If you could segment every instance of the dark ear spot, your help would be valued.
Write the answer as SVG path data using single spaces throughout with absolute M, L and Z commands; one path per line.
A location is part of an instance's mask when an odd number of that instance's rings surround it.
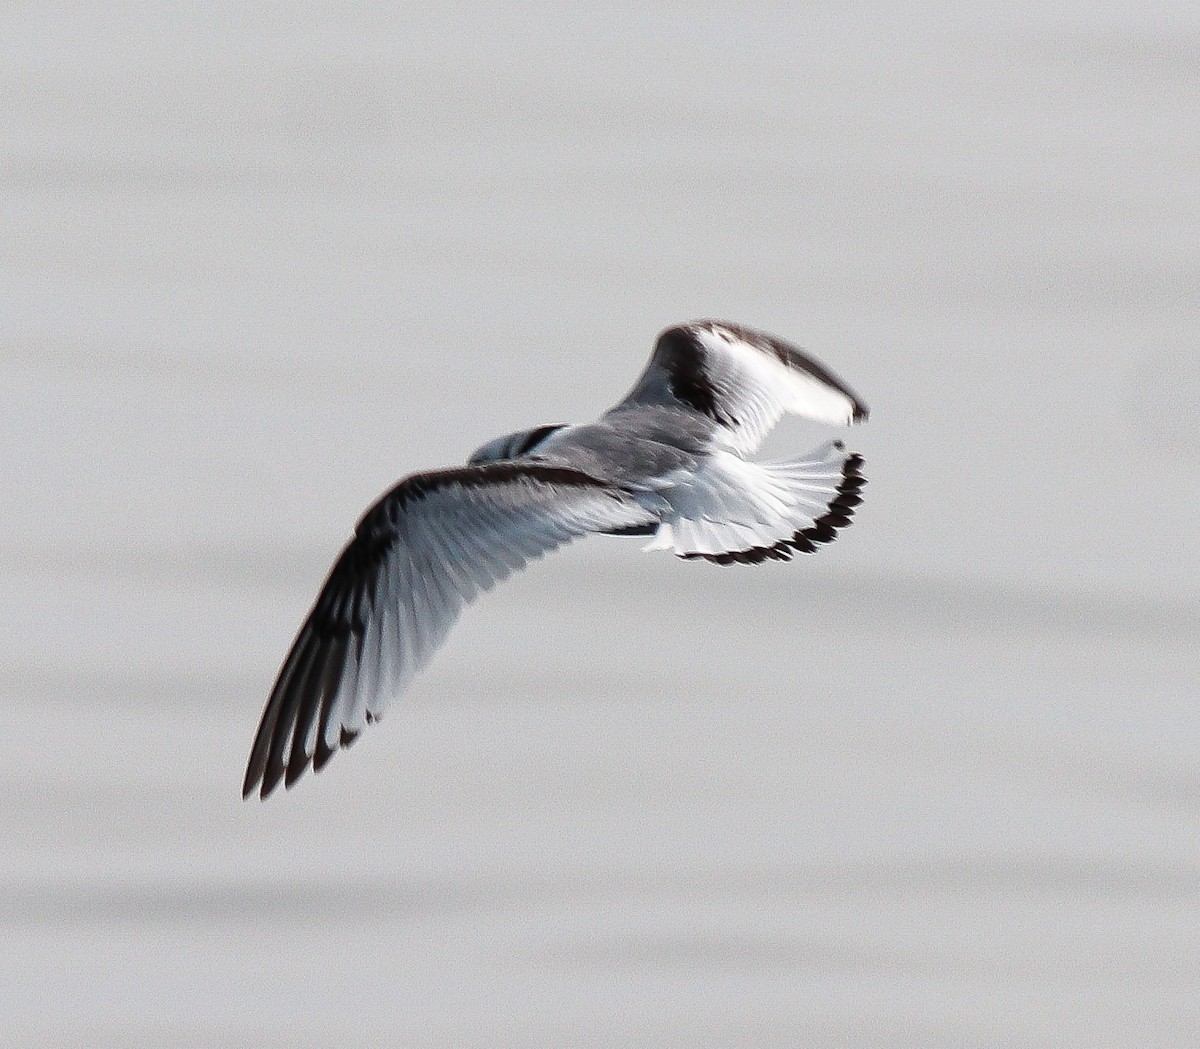
M 539 426 L 525 434 L 523 439 L 514 450 L 514 457 L 526 455 L 540 444 L 553 433 L 563 428 L 565 424 Z

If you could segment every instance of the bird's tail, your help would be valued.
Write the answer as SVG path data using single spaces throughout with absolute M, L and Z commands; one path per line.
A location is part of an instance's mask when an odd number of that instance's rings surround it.
M 686 484 L 659 493 L 672 505 L 646 550 L 669 549 L 683 558 L 708 560 L 720 564 L 750 564 L 770 560 L 789 560 L 796 552 L 809 553 L 836 538 L 839 530 L 850 524 L 865 481 L 861 472 L 862 456 L 846 451 L 841 441 L 833 441 L 797 459 L 763 463 L 748 462 L 730 453 L 718 452 Z

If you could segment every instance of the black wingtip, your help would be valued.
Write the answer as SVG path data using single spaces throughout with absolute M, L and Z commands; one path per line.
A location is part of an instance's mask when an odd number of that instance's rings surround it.
M 313 757 L 313 769 L 314 773 L 319 772 L 336 752 L 336 748 L 331 748 L 326 745 L 323 734 L 318 736 L 316 748 Z
M 261 796 L 264 800 L 271 794 L 282 780 L 285 769 L 285 765 L 280 765 L 268 768 L 263 778 L 261 789 Z
M 266 800 L 273 790 L 274 785 L 259 777 L 251 777 L 248 772 L 242 788 L 242 797 L 243 801 L 250 799 L 257 793 L 260 800 Z
M 290 789 L 296 781 L 304 775 L 311 763 L 311 759 L 307 757 L 300 759 L 301 752 L 296 752 L 288 764 L 284 776 L 284 783 L 285 789 Z
M 258 790 L 263 781 L 263 763 L 259 754 L 259 745 L 257 740 L 255 750 L 251 755 L 244 777 L 242 787 L 242 799 L 247 800 Z M 261 795 L 264 799 L 268 792 L 264 790 Z

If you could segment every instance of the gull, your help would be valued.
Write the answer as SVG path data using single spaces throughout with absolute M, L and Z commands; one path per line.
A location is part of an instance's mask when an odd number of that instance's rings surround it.
M 779 338 L 732 323 L 705 319 L 671 327 L 660 333 L 649 363 L 626 398 L 590 424 L 541 426 L 494 439 L 473 452 L 466 464 L 411 475 L 392 488 L 365 512 L 335 563 L 275 680 L 251 750 L 242 795 L 268 797 L 282 780 L 288 788 L 310 767 L 319 771 L 337 750 L 350 746 L 429 661 L 467 603 L 534 560 L 588 533 L 649 537 L 645 550 L 670 550 L 681 558 L 727 565 L 790 559 L 834 540 L 861 502 L 862 458 L 834 440 L 798 458 L 760 463 L 748 458 L 785 413 L 837 426 L 866 420 L 869 409 L 855 393 L 826 367 Z

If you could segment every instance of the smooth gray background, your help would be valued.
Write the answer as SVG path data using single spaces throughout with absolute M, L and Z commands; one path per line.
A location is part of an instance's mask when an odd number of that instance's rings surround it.
M 604 4 L 589 5 L 5 5 L 0 16 L 0 523 L 0 716 L 0 1044 L 48 1046 L 1200 1046 L 1200 761 L 1196 403 L 1200 272 L 1199 23 L 1192 4 Z M 851 437 L 872 479 L 858 521 L 836 544 L 796 564 L 725 570 L 639 554 L 637 541 L 593 540 L 538 566 L 470 611 L 434 665 L 354 751 L 266 806 L 238 799 L 243 764 L 271 677 L 329 564 L 366 503 L 405 472 L 451 462 L 508 428 L 591 417 L 628 389 L 662 326 L 697 315 L 741 320 L 801 342 L 864 393 L 874 417 Z M 767 451 L 796 451 L 828 433 L 792 423 Z

